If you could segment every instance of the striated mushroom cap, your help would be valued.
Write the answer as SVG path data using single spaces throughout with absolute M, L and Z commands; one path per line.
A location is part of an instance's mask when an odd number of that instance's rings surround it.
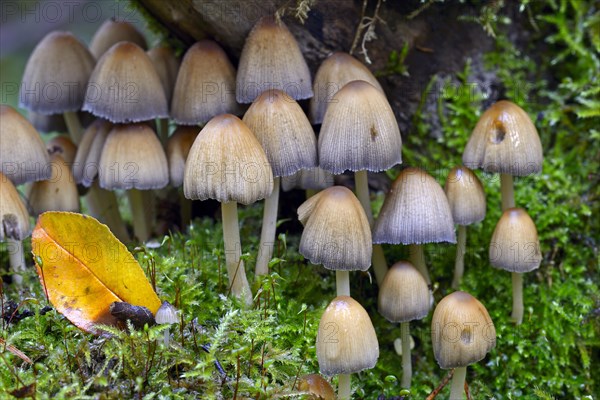
M 338 296 L 329 304 L 321 318 L 319 324 L 316 347 L 320 372 L 327 376 L 355 373 L 374 367 L 379 356 L 379 347 L 377 337 L 371 321 L 365 309 L 356 301 L 348 296 Z
M 300 49 L 294 37 L 282 21 L 277 21 L 272 17 L 268 16 L 260 19 L 253 28 L 248 37 L 241 53 L 238 69 L 236 88 L 236 98 L 239 103 L 252 103 L 262 92 L 272 89 L 280 89 L 296 100 L 305 99 L 313 96 L 310 72 Z
M 371 264 L 372 249 L 371 230 L 364 210 L 355 195 L 347 188 L 340 186 L 333 186 L 316 194 L 304 202 L 298 209 L 298 218 L 304 226 L 300 244 L 299 252 L 313 264 L 322 264 L 325 268 L 333 270 L 367 270 Z
M 159 46 L 146 51 L 146 53 L 151 60 L 160 78 L 168 104 L 170 104 L 176 81 L 180 64 L 180 63 L 172 49 L 166 46 Z
M 98 174 L 99 163 L 105 141 L 113 126 L 110 122 L 102 119 L 97 119 L 85 131 L 78 148 L 72 170 L 74 178 L 76 183 L 81 184 L 86 187 L 90 187 Z
M 366 170 L 371 171 L 382 171 L 402 162 L 401 157 L 401 150 L 402 142 L 399 128 L 393 112 L 384 94 L 372 85 L 364 81 L 352 81 L 336 93 L 328 107 L 323 122 L 319 136 L 318 145 L 320 167 L 335 174 L 340 174 L 347 170 L 354 171 Z
M 469 168 L 462 166 L 457 166 L 452 169 L 448 175 L 444 189 L 451 209 L 453 218 L 455 223 L 461 225 L 469 225 L 484 220 L 486 213 L 486 200 L 483 186 L 477 176 Z
M 441 368 L 446 369 L 464 367 L 482 360 L 490 350 L 494 348 L 496 343 L 496 333 L 494 325 L 485 307 L 475 298 L 466 292 L 458 291 L 443 298 L 435 309 L 432 320 L 432 339 L 434 355 Z
M 54 31 L 46 35 L 33 51 L 28 61 L 24 71 L 20 93 L 20 105 L 29 110 L 43 114 L 53 114 L 80 110 L 84 101 L 87 84 L 95 64 L 95 59 L 84 44 L 82 43 L 70 32 Z
M 130 23 L 126 21 L 116 21 L 112 18 L 105 21 L 98 29 L 92 38 L 89 48 L 94 57 L 98 59 L 115 44 L 119 42 L 124 41 L 135 43 L 141 48 L 145 50 L 147 47 L 146 41 L 143 35 Z
M 233 201 L 243 204 L 249 204 L 269 196 L 273 189 L 273 174 L 267 158 L 259 142 L 247 126 L 236 116 L 229 114 L 223 114 L 210 120 L 198 135 L 188 155 L 184 176 L 184 194 L 186 198 L 194 200 L 204 200 L 211 198 L 223 203 Z
M 374 243 L 407 244 L 419 244 L 437 242 L 456 242 L 453 219 L 450 207 L 444 191 L 434 178 L 419 168 L 410 167 L 403 170 L 393 183 L 390 191 L 385 199 L 378 218 L 374 226 Z
M 34 182 L 31 186 L 27 197 L 34 217 L 46 211 L 55 211 L 78 212 L 80 211 L 79 193 L 70 168 L 60 154 L 53 154 L 51 157 L 51 166 L 52 174 L 50 179 Z
M 185 169 L 185 163 L 191 148 L 201 129 L 196 126 L 178 126 L 172 135 L 168 138 L 167 145 L 167 154 L 169 165 L 170 182 L 173 187 L 179 187 L 183 184 Z
M 215 116 L 226 113 L 241 114 L 241 110 L 235 99 L 235 87 L 236 71 L 223 50 L 216 42 L 209 40 L 202 40 L 190 47 L 185 54 L 177 76 L 171 104 L 171 115 L 177 124 L 186 125 L 196 125 L 205 123 Z
M 334 176 L 329 172 L 324 170 L 319 167 L 314 168 L 303 169 L 289 176 L 282 177 L 281 183 L 281 187 L 284 192 L 286 192 L 296 188 L 307 190 L 321 190 L 334 185 Z
M 543 160 L 542 147 L 538 133 L 530 118 L 526 112 L 514 103 L 503 100 L 492 105 L 480 118 L 465 148 L 463 155 L 463 163 L 471 169 L 480 168 L 487 172 L 510 174 L 514 176 L 523 176 L 541 172 Z
M 321 124 L 328 106 L 331 102 L 333 97 L 343 86 L 352 81 L 356 80 L 360 80 L 368 82 L 383 93 L 383 90 L 375 77 L 367 67 L 354 57 L 347 53 L 341 52 L 335 52 L 322 62 L 317 71 L 313 84 L 314 97 L 310 99 L 310 116 L 313 124 Z
M 293 175 L 297 170 L 317 167 L 317 139 L 310 123 L 299 104 L 284 92 L 275 89 L 264 92 L 254 101 L 242 119 L 253 133 L 261 144 L 270 163 L 275 177 Z
M 128 42 L 119 42 L 110 48 L 99 60 L 90 77 L 85 96 L 84 110 L 115 123 L 123 123 L 136 122 L 168 117 L 168 108 L 165 93 L 159 76 L 151 60 L 144 51 L 138 45 Z
M 22 240 L 29 235 L 31 230 L 28 211 L 18 192 L 9 178 L 0 171 L 0 241 L 4 241 L 6 237 L 18 240 Z
M 388 271 L 380 287 L 378 298 L 378 307 L 379 311 L 385 318 L 391 322 L 405 322 L 418 319 L 422 319 L 427 316 L 431 307 L 430 292 L 426 281 L 421 273 L 410 263 L 406 261 L 399 261 L 392 266 Z
M 539 268 L 542 258 L 537 231 L 535 224 L 531 218 L 525 210 L 521 208 L 510 208 L 504 211 L 493 232 L 489 250 L 489 256 L 492 266 L 512 272 L 525 273 Z

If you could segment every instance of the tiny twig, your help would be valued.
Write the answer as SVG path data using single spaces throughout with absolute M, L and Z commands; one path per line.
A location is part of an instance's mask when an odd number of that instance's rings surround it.
M 7 344 L 5 340 L 1 338 L 0 339 L 0 345 L 4 347 L 7 350 L 24 361 L 30 364 L 33 364 L 32 360 L 21 351 L 13 345 Z
M 429 396 L 427 396 L 426 400 L 433 400 L 449 382 L 454 374 L 454 369 L 453 369 L 449 371 L 449 372 L 444 378 L 440 384 L 433 390 Z

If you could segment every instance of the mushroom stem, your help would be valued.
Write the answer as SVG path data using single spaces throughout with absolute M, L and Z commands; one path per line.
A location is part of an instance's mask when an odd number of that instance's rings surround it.
M 224 242 L 226 265 L 228 275 L 230 291 L 236 297 L 240 299 L 247 305 L 252 305 L 252 293 L 246 276 L 243 259 L 241 261 L 241 243 L 239 231 L 237 208 L 237 204 L 235 201 L 227 202 L 221 204 Z
M 514 188 L 513 179 L 511 175 L 502 173 L 500 176 L 501 182 L 501 187 L 502 209 L 503 211 L 509 208 L 515 207 Z
M 351 399 L 351 374 L 338 374 L 338 394 L 337 399 L 341 400 Z
M 451 393 L 449 399 L 452 400 L 462 400 L 464 392 L 464 384 L 466 376 L 466 372 L 467 366 L 463 367 L 456 367 L 453 376 L 451 386 Z
M 82 127 L 78 117 L 77 113 L 72 111 L 65 111 L 63 115 L 67 129 L 72 140 L 73 140 L 74 144 L 79 145 L 82 135 Z
M 425 257 L 424 253 L 423 246 L 419 244 L 409 244 L 409 260 L 417 269 L 421 273 L 429 286 L 431 283 L 430 277 L 428 271 L 425 261 Z
M 159 119 L 160 136 L 161 142 L 165 147 L 166 145 L 169 134 L 169 121 L 167 118 L 166 118 Z
M 402 388 L 410 388 L 411 384 L 412 374 L 411 351 L 410 346 L 410 329 L 409 324 L 411 323 L 407 321 L 405 322 L 401 322 L 401 330 L 402 352 L 402 371 L 403 373 L 401 383 Z
M 89 213 L 101 222 L 106 224 L 114 235 L 122 242 L 129 242 L 131 239 L 120 214 L 117 199 L 114 193 L 100 188 L 96 180 L 90 188 L 89 191 L 85 197 L 86 203 Z
M 23 279 L 21 273 L 25 271 L 25 261 L 24 254 L 23 245 L 22 241 L 7 237 L 6 240 L 7 244 L 7 248 L 9 255 L 9 264 L 12 270 L 16 274 L 13 274 L 13 282 L 18 285 L 21 285 Z
M 518 326 L 522 323 L 524 311 L 523 296 L 523 274 L 516 272 L 512 272 L 512 281 L 513 299 L 513 303 L 512 318 Z
M 274 177 L 273 184 L 273 190 L 270 196 L 265 199 L 260 243 L 255 270 L 255 275 L 265 275 L 269 273 L 268 264 L 272 257 L 275 240 L 277 216 L 280 187 L 280 177 Z
M 350 288 L 349 271 L 345 270 L 336 270 L 336 288 L 337 296 L 350 296 Z
M 457 289 L 460 285 L 464 272 L 464 258 L 466 251 L 466 225 L 458 225 L 458 230 L 457 245 L 455 265 L 454 276 L 452 284 L 452 289 Z
M 185 231 L 187 227 L 191 223 L 192 207 L 192 201 L 186 198 L 182 190 L 179 190 L 180 210 L 181 221 L 181 225 L 182 231 Z
M 164 339 L 163 339 L 165 347 L 167 347 L 168 349 L 170 342 L 170 329 L 171 328 L 167 327 L 164 332 Z
M 149 204 L 145 204 L 143 191 L 136 189 L 132 189 L 127 191 L 133 221 L 134 231 L 134 236 L 141 242 L 147 241 L 150 237 L 150 225 L 147 217 L 146 210 Z
M 355 189 L 357 197 L 364 209 L 371 228 L 373 227 L 374 220 L 371 208 L 368 184 L 368 179 L 367 170 L 355 171 Z M 379 244 L 373 245 L 372 264 L 375 275 L 378 285 L 381 285 L 388 270 L 388 268 L 382 248 Z

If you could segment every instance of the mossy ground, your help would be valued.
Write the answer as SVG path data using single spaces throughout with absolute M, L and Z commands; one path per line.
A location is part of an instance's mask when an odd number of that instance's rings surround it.
M 545 159 L 542 173 L 515 179 L 516 204 L 526 208 L 537 225 L 543 256 L 541 268 L 525 276 L 525 320 L 518 328 L 510 320 L 510 274 L 490 267 L 487 255 L 490 236 L 501 213 L 498 176 L 479 173 L 487 193 L 488 213 L 484 222 L 469 228 L 465 278 L 460 288 L 474 295 L 486 306 L 497 328 L 497 347 L 481 362 L 468 368 L 467 380 L 473 399 L 598 398 L 600 394 L 600 301 L 598 251 L 600 234 L 599 177 L 600 164 L 599 43 L 600 11 L 585 1 L 522 2 L 526 12 L 534 15 L 530 43 L 518 48 L 509 40 L 504 19 L 481 15 L 496 34 L 497 49 L 485 56 L 487 68 L 499 77 L 505 97 L 521 105 L 533 118 L 543 143 Z M 30 366 L 8 351 L 0 352 L 0 398 L 9 398 L 9 392 L 27 385 L 36 384 L 36 398 L 253 398 L 300 397 L 294 384 L 299 375 L 318 372 L 315 350 L 316 332 L 320 315 L 335 293 L 334 274 L 308 263 L 297 253 L 298 235 L 280 233 L 271 275 L 258 279 L 249 273 L 255 295 L 255 306 L 246 310 L 227 296 L 220 224 L 211 219 L 195 220 L 188 233 L 167 235 L 159 248 L 136 251 L 140 264 L 154 277 L 159 297 L 176 305 L 182 312 L 182 324 L 171 328 L 173 344 L 166 348 L 163 343 L 164 326 L 129 332 L 109 329 L 111 336 L 95 337 L 80 331 L 54 310 L 40 314 L 47 301 L 33 268 L 26 274 L 23 288 L 3 285 L 3 301 L 13 300 L 34 314 L 16 323 L 1 322 L 0 337 L 35 361 Z M 481 91 L 439 95 L 436 113 L 443 129 L 438 140 L 430 139 L 430 115 L 420 110 L 403 146 L 404 164 L 424 167 L 442 184 L 451 167 L 460 163 L 462 150 L 484 106 L 490 102 Z M 398 396 L 401 359 L 393 350 L 393 340 L 399 336 L 399 326 L 388 323 L 377 313 L 375 287 L 368 274 L 352 273 L 352 295 L 369 311 L 379 338 L 381 354 L 377 367 L 352 377 L 356 397 Z M 411 398 L 424 399 L 448 373 L 438 367 L 431 352 L 430 318 L 410 324 L 415 341 Z M 454 260 L 453 245 L 427 245 L 426 249 L 437 302 L 449 292 Z M 248 270 L 252 268 L 257 249 L 262 207 L 257 205 L 241 209 L 241 229 Z M 406 257 L 406 248 L 384 246 L 389 263 Z M 449 79 L 466 86 L 471 74 L 468 63 L 465 70 Z M 533 43 L 545 43 L 544 55 L 537 53 Z M 379 193 L 373 204 L 376 212 L 384 198 Z M 217 359 L 224 369 L 224 375 L 214 366 Z M 525 90 L 510 90 L 520 83 Z M 446 388 L 440 398 L 449 396 Z

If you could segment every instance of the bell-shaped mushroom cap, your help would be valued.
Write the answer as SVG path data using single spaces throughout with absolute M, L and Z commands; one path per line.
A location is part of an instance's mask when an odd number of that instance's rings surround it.
M 452 169 L 447 177 L 444 189 L 452 212 L 454 223 L 460 225 L 469 225 L 484 220 L 486 213 L 486 200 L 483 185 L 476 175 L 469 168 L 462 166 L 457 166 Z
M 20 105 L 29 110 L 44 114 L 52 114 L 78 110 L 82 107 L 87 85 L 95 63 L 95 59 L 85 46 L 71 32 L 53 31 L 46 35 L 33 51 L 26 65 L 20 90 Z
M 78 147 L 74 163 L 72 169 L 74 178 L 76 183 L 81 184 L 86 187 L 90 187 L 97 176 L 99 163 L 103 148 L 107 137 L 112 128 L 112 123 L 102 119 L 96 119 L 86 130 Z
M 179 187 L 183 184 L 185 169 L 185 163 L 191 148 L 199 132 L 199 128 L 196 126 L 179 126 L 168 139 L 167 144 L 167 155 L 169 163 L 170 182 L 173 187 Z
M 0 241 L 4 241 L 6 237 L 18 240 L 22 240 L 30 234 L 30 228 L 29 213 L 18 192 L 9 178 L 0 171 Z
M 521 208 L 510 208 L 504 211 L 493 232 L 489 250 L 489 256 L 492 266 L 512 272 L 525 273 L 539 268 L 542 258 L 537 231 L 535 224 L 531 218 L 525 210 Z
M 145 50 L 147 47 L 146 41 L 144 37 L 131 23 L 124 21 L 116 21 L 113 19 L 109 19 L 100 26 L 94 35 L 89 46 L 91 52 L 96 59 L 100 59 L 103 54 L 115 44 L 122 41 L 126 41 L 134 43 Z
M 47 211 L 57 211 L 80 212 L 79 195 L 76 184 L 70 169 L 63 159 L 61 155 L 54 153 L 51 157 L 51 165 L 52 175 L 49 180 L 38 181 L 32 184 L 29 190 L 28 199 L 33 215 L 38 215 Z
M 391 322 L 405 322 L 418 319 L 423 319 L 429 312 L 431 306 L 430 293 L 427 283 L 420 272 L 410 263 L 406 261 L 399 261 L 392 266 L 387 272 L 379 290 L 378 301 L 379 312 L 387 319 Z
M 177 309 L 167 301 L 163 301 L 163 302 L 157 311 L 155 316 L 155 320 L 157 324 L 173 324 L 179 322 L 179 318 Z
M 63 113 L 51 114 L 47 115 L 30 111 L 29 110 L 27 118 L 34 127 L 41 133 L 61 132 L 62 133 L 68 131 L 65 121 Z
M 99 183 L 101 188 L 109 190 L 120 189 L 137 189 L 141 190 L 160 189 L 168 184 L 169 179 L 167 158 L 158 137 L 149 125 L 144 123 L 127 125 L 118 125 L 114 126 L 105 141 L 99 163 Z
M 371 264 L 372 248 L 372 243 L 370 226 L 364 210 L 355 195 L 347 188 L 340 186 L 333 186 L 316 194 L 304 202 L 298 209 L 298 218 L 304 226 L 300 244 L 299 252 L 313 264 L 322 264 L 325 268 L 333 270 L 367 270 Z
M 301 169 L 317 167 L 317 139 L 310 123 L 298 103 L 284 92 L 275 89 L 264 92 L 254 101 L 242 119 L 254 134 L 263 147 L 270 163 L 275 177 L 291 175 Z
M 316 168 L 303 169 L 289 176 L 282 177 L 281 184 L 282 190 L 286 192 L 295 188 L 299 188 L 305 190 L 321 190 L 334 185 L 334 177 L 330 172 L 326 171 L 319 167 L 314 167 Z
M 366 369 L 370 369 L 374 367 L 379 356 L 379 347 L 377 337 L 371 321 L 365 309 L 356 301 L 348 296 L 338 296 L 329 304 L 321 318 L 319 324 L 316 347 L 320 372 L 327 376 L 355 373 Z
M 155 47 L 147 51 L 146 53 L 151 60 L 160 78 L 168 104 L 170 103 L 178 73 L 180 63 L 172 49 L 166 46 L 162 46 L 158 47 Z
M 114 123 L 136 122 L 168 117 L 168 109 L 165 93 L 159 76 L 151 60 L 141 48 L 135 44 L 128 42 L 119 42 L 112 47 L 101 57 L 93 71 L 88 83 L 83 110 L 88 111 L 99 117 L 107 119 Z
M 267 158 L 259 142 L 247 126 L 236 116 L 229 114 L 223 114 L 210 120 L 200 132 L 193 144 L 187 158 L 184 177 L 184 194 L 186 198 L 196 200 L 214 199 L 222 203 L 234 201 L 246 205 L 257 201 L 270 195 L 273 189 L 273 174 Z
M 184 125 L 196 125 L 205 123 L 215 116 L 226 113 L 241 114 L 241 110 L 235 99 L 235 87 L 236 71 L 223 50 L 218 44 L 210 40 L 201 40 L 188 49 L 184 57 L 178 73 L 171 105 L 171 114 L 176 123 Z
M 253 28 L 245 42 L 240 58 L 238 69 L 236 89 L 236 98 L 239 103 L 251 103 L 263 92 L 270 89 L 280 89 L 296 100 L 305 99 L 313 97 L 310 72 L 300 49 L 295 39 L 281 19 L 277 21 L 272 17 L 268 16 L 260 19 Z
M 51 156 L 55 154 L 60 155 L 65 163 L 70 166 L 72 165 L 75 159 L 77 151 L 77 147 L 69 137 L 65 135 L 60 135 L 53 138 L 46 143 L 46 148 L 48 152 Z
M 317 71 L 313 84 L 314 97 L 310 99 L 310 113 L 312 124 L 319 124 L 323 122 L 325 112 L 333 97 L 343 86 L 352 81 L 356 80 L 360 80 L 368 82 L 383 93 L 383 90 L 377 80 L 368 68 L 358 60 L 349 54 L 342 52 L 334 52 L 322 63 Z
M 502 173 L 517 176 L 523 176 L 541 172 L 543 160 L 542 147 L 538 133 L 530 118 L 526 112 L 514 103 L 504 100 L 496 103 L 483 113 L 471 135 L 463 154 L 463 163 L 471 169 L 480 168 L 487 172 Z
M 49 165 L 49 156 L 46 150 L 45 145 L 40 136 L 33 126 L 19 113 L 14 109 L 7 105 L 0 105 L 0 171 L 5 175 L 16 185 L 28 182 L 41 180 L 50 178 L 51 172 Z
M 374 228 L 374 243 L 407 244 L 419 244 L 437 242 L 456 242 L 453 219 L 446 195 L 441 187 L 434 178 L 419 168 L 410 167 L 403 170 L 393 183 L 390 191 L 387 195 Z
M 495 347 L 496 341 L 496 333 L 494 325 L 485 307 L 475 298 L 466 292 L 458 291 L 443 298 L 435 309 L 432 319 L 432 339 L 434 355 L 441 368 L 446 369 L 467 366 L 483 359 L 489 351 Z
M 352 81 L 336 93 L 327 109 L 319 136 L 318 146 L 320 167 L 335 174 L 340 174 L 346 170 L 357 171 L 365 170 L 372 171 L 380 171 L 388 169 L 397 164 L 401 163 L 401 150 L 402 142 L 399 128 L 393 112 L 384 94 L 372 85 L 364 81 Z

